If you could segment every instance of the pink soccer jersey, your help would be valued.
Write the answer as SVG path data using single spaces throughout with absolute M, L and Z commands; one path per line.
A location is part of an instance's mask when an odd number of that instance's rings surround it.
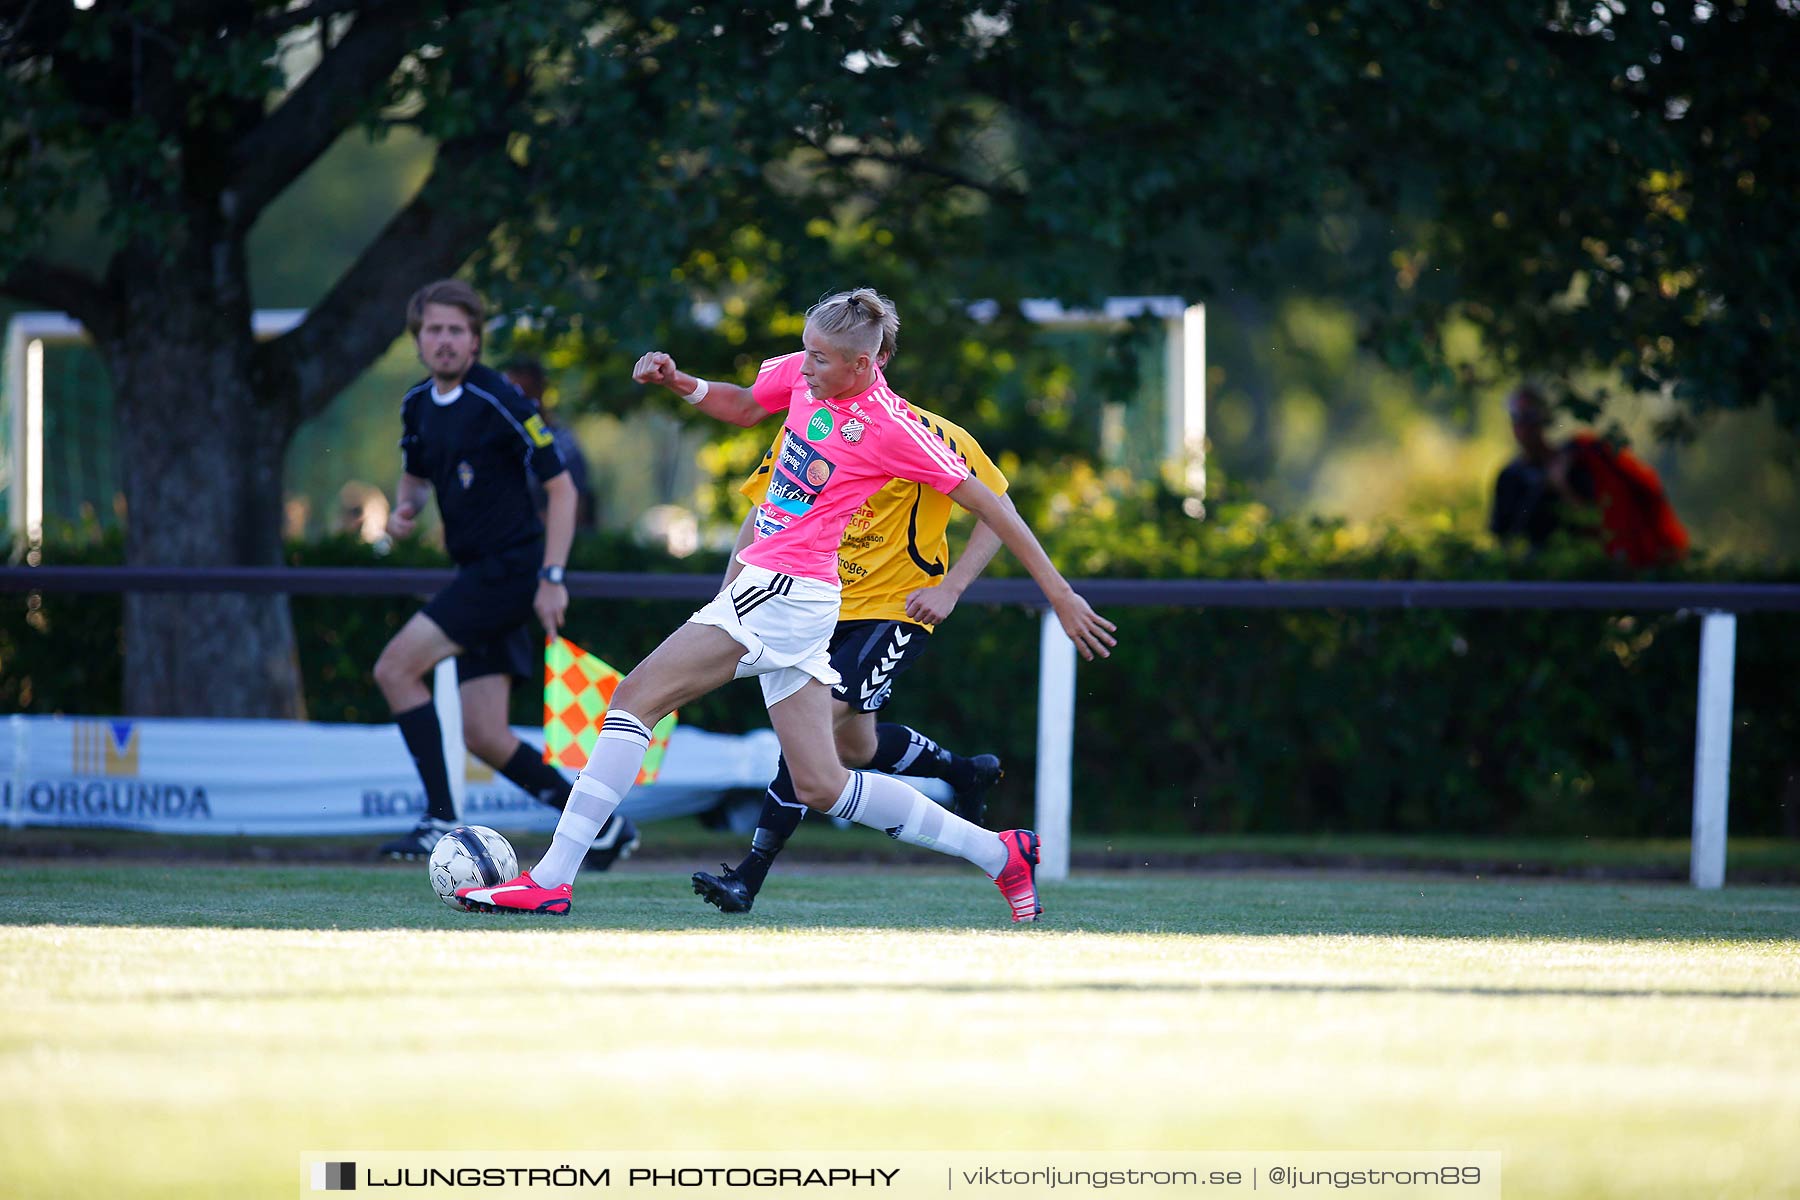
M 751 394 L 769 412 L 788 411 L 766 498 L 754 514 L 755 541 L 738 555 L 742 562 L 794 576 L 839 583 L 837 552 L 847 524 L 863 502 L 894 478 L 913 480 L 948 494 L 968 477 L 968 468 L 927 430 L 909 418 L 907 402 L 892 391 L 879 371 L 871 387 L 853 398 L 814 400 L 801 373 L 802 351 L 764 362 Z

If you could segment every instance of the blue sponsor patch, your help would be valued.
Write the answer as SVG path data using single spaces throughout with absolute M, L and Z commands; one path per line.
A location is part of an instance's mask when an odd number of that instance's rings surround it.
M 802 483 L 816 493 L 831 478 L 836 466 L 816 450 L 795 437 L 792 430 L 786 430 L 778 459 L 780 466 L 794 481 Z
M 817 499 L 816 493 L 781 475 L 777 474 L 771 478 L 767 492 L 766 503 L 792 514 L 801 515 L 808 511 Z

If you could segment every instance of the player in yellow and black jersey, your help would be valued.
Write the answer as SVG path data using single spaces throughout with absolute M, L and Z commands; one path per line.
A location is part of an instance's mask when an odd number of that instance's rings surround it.
M 959 756 L 907 725 L 876 721 L 890 696 L 894 679 L 921 654 L 936 625 L 946 619 L 1001 545 L 998 536 L 978 522 L 955 565 L 947 567 L 948 525 L 954 503 L 945 495 L 914 482 L 893 479 L 852 517 L 839 548 L 841 612 L 830 645 L 831 663 L 842 679 L 833 692 L 834 734 L 845 767 L 948 780 L 954 791 L 953 811 L 978 825 L 983 819 L 986 794 L 1003 773 L 995 755 Z M 699 871 L 692 876 L 695 892 L 727 912 L 749 912 L 773 862 L 804 816 L 784 759 L 769 788 L 748 857 L 735 868 L 724 866 L 721 876 Z M 954 423 L 913 405 L 912 415 L 969 466 L 969 472 L 1003 498 L 1009 483 L 972 436 Z M 739 491 L 760 505 L 769 485 L 777 446 L 772 446 Z M 754 536 L 747 517 L 736 549 L 741 550 Z

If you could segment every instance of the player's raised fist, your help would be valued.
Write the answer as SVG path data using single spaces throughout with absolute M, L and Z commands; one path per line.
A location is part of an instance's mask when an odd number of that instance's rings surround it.
M 638 360 L 634 368 L 633 377 L 636 382 L 643 384 L 659 384 L 665 386 L 672 386 L 677 373 L 676 365 L 672 357 L 665 352 L 653 351 L 645 354 Z

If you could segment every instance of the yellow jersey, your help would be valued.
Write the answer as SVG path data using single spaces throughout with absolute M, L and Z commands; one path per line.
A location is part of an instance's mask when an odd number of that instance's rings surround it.
M 895 478 L 869 498 L 851 518 L 839 547 L 838 562 L 842 593 L 839 620 L 894 620 L 914 623 L 904 609 L 909 593 L 944 576 L 948 562 L 948 524 L 955 504 L 946 495 L 922 484 Z M 937 437 L 968 466 L 970 473 L 997 494 L 1004 494 L 1009 483 L 972 436 L 956 424 L 910 403 L 912 417 Z M 781 436 L 778 431 L 776 439 L 739 491 L 757 505 L 764 500 Z

